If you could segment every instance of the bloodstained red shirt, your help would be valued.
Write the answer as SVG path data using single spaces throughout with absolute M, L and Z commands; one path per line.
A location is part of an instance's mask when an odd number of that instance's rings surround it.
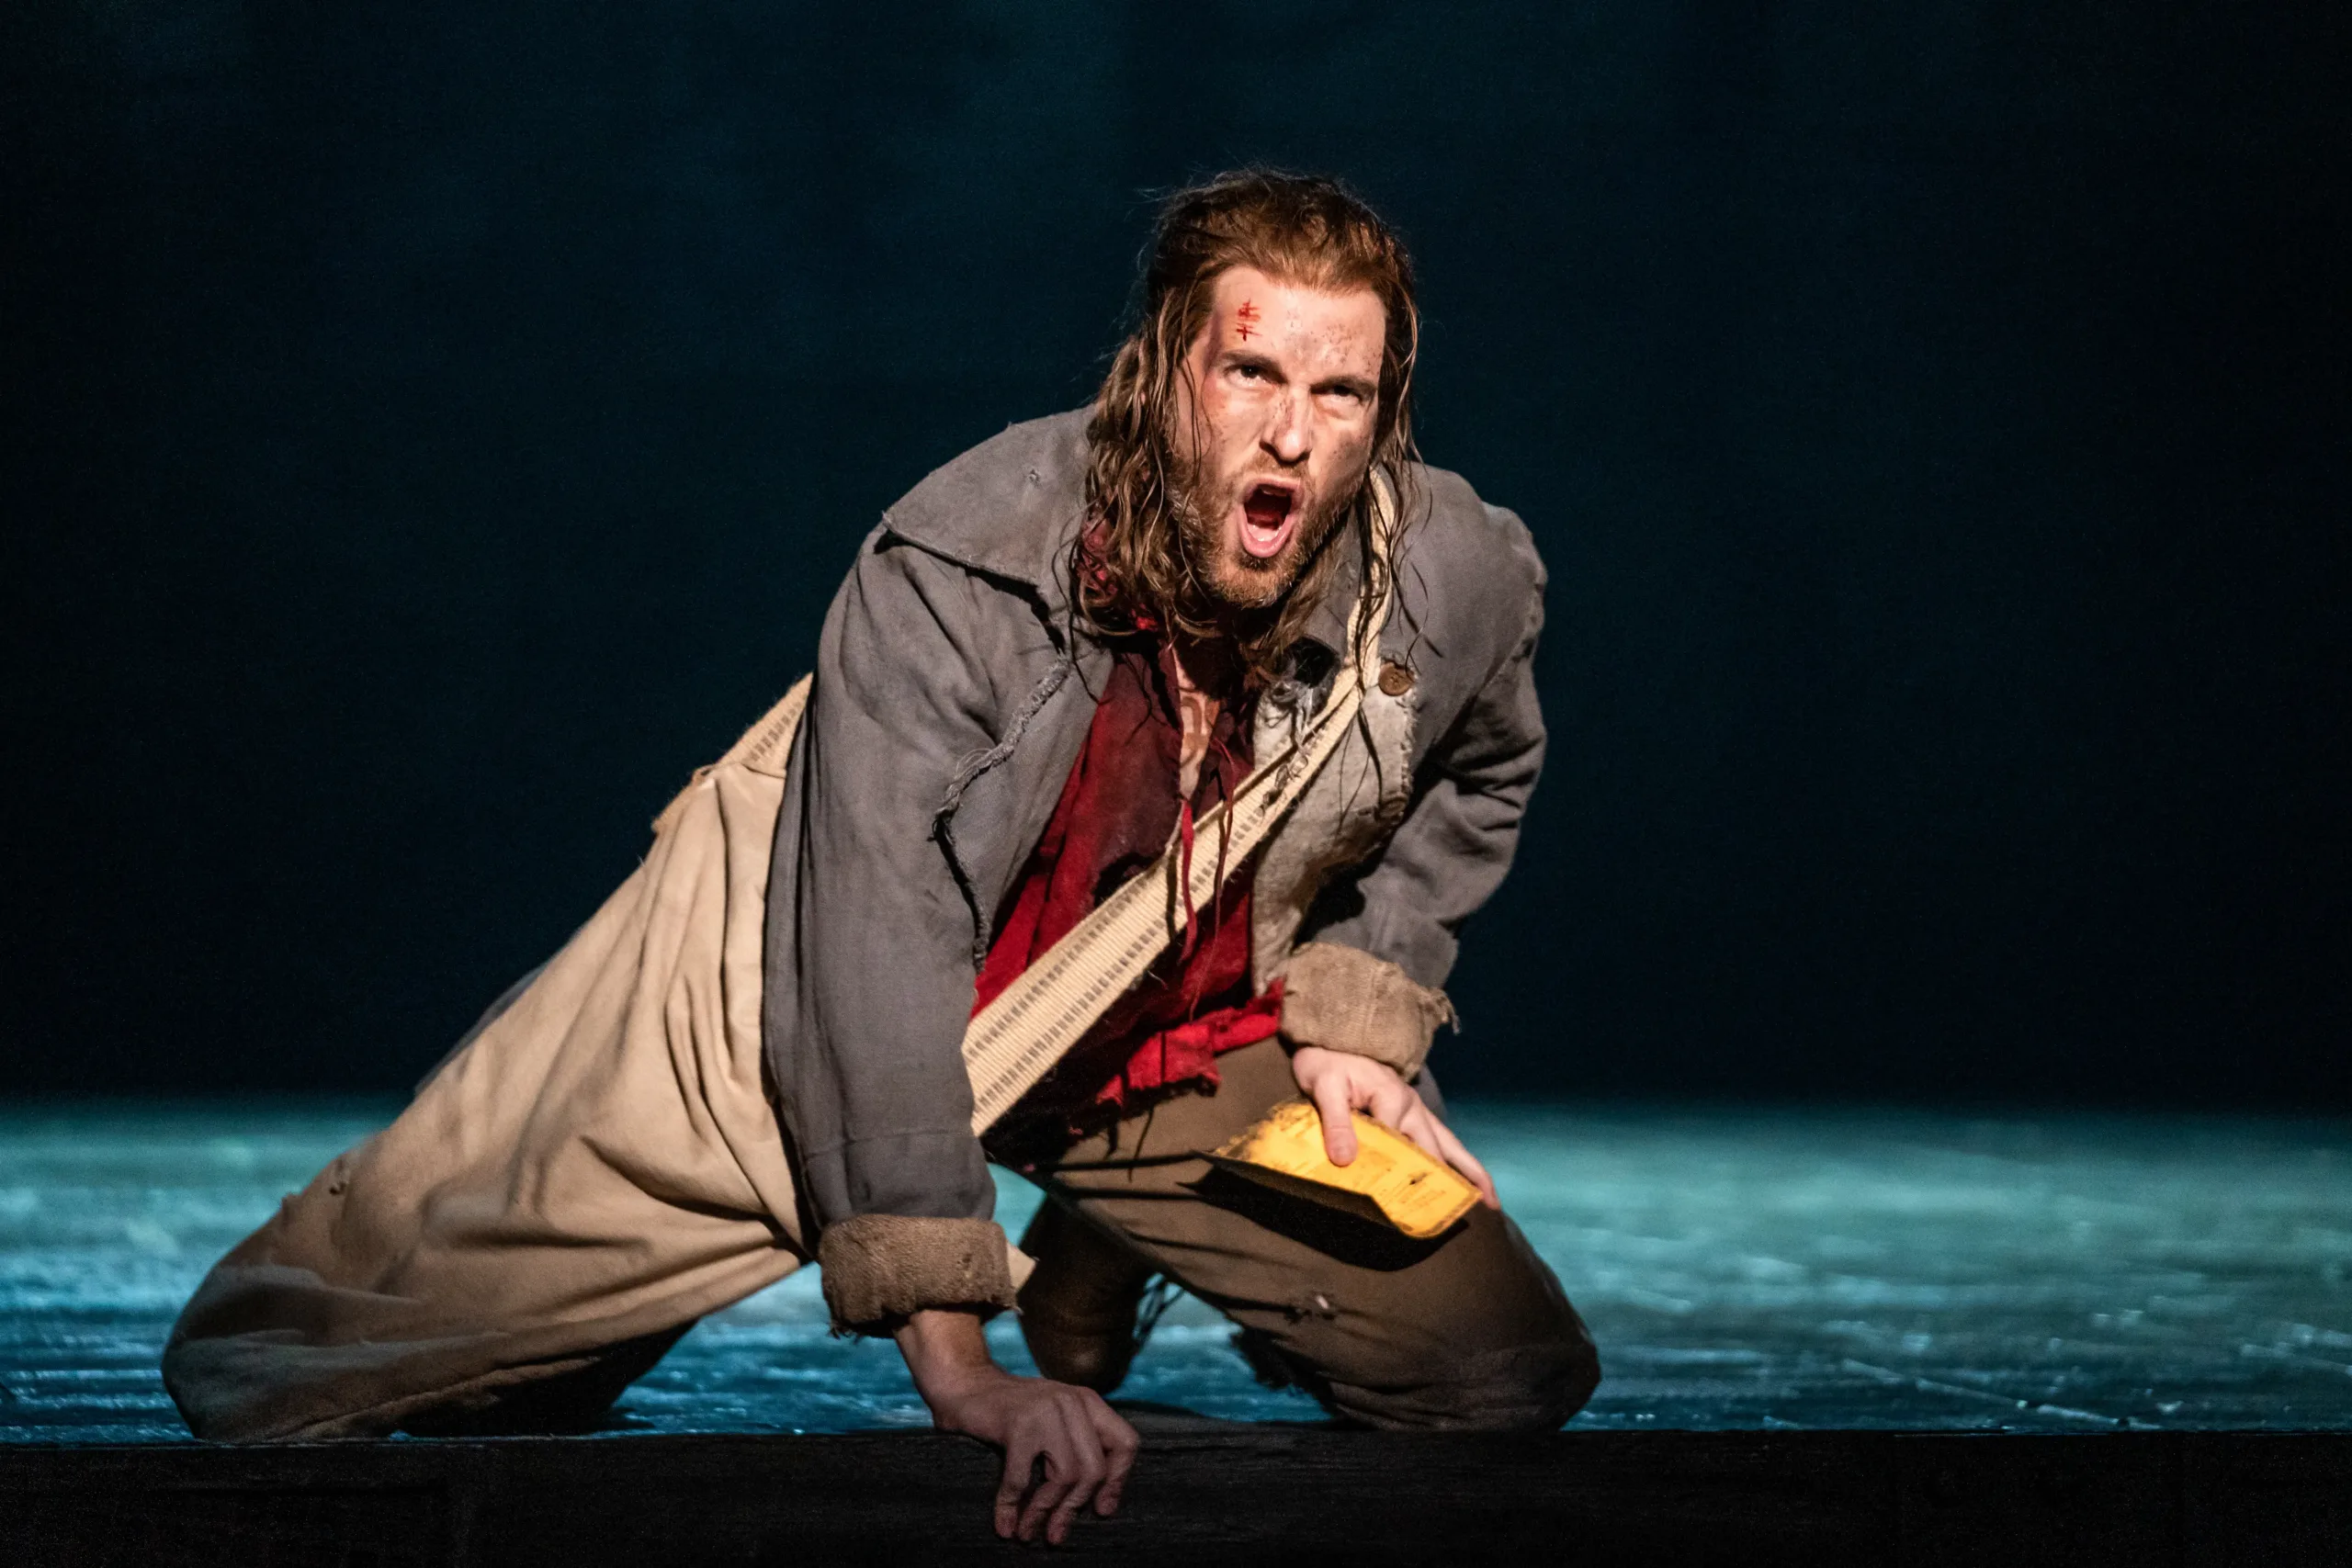
M 1086 738 L 1046 828 L 1014 886 L 978 980 L 976 1012 L 1119 886 L 1152 863 L 1190 822 L 1238 789 L 1249 768 L 1249 726 L 1228 705 L 1216 717 L 1192 799 L 1180 798 L 1181 729 L 1173 658 L 1163 640 L 1151 649 L 1139 640 L 1118 653 Z M 1137 1094 L 1196 1080 L 1216 1083 L 1215 1055 L 1270 1037 L 1280 1026 L 1280 984 L 1261 997 L 1250 996 L 1250 874 L 1247 865 L 1228 876 L 1214 907 L 1197 911 L 1186 933 L 1023 1100 L 1016 1114 L 1052 1114 L 1068 1120 L 1091 1108 L 1125 1106 Z

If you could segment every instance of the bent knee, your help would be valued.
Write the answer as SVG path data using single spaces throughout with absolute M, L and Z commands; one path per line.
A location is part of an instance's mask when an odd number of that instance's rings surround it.
M 1380 1428 L 1494 1432 L 1548 1432 L 1558 1428 L 1585 1405 L 1600 1382 L 1600 1371 L 1594 1345 L 1580 1323 L 1555 1337 L 1532 1343 L 1463 1355 L 1426 1366 L 1403 1368 L 1357 1385 L 1330 1384 L 1328 1402 L 1335 1412 Z

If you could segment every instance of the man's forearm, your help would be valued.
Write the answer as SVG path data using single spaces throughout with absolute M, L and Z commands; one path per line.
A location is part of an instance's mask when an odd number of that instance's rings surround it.
M 893 1335 L 919 1393 L 935 1412 L 977 1381 L 1000 1371 L 989 1354 L 980 1316 L 972 1311 L 935 1309 L 912 1312 Z

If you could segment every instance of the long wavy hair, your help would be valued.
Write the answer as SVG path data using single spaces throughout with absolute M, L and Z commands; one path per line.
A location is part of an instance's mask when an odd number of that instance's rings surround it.
M 1097 635 L 1120 636 L 1154 625 L 1187 641 L 1230 641 L 1245 688 L 1258 690 L 1283 677 L 1288 653 L 1337 575 L 1342 549 L 1356 551 L 1366 604 L 1388 567 L 1371 549 L 1369 481 L 1345 502 L 1343 513 L 1283 599 L 1263 610 L 1238 612 L 1222 604 L 1194 570 L 1177 513 L 1186 471 L 1172 442 L 1188 350 L 1207 320 L 1216 279 L 1231 266 L 1250 265 L 1274 278 L 1323 291 L 1370 288 L 1385 307 L 1386 322 L 1371 466 L 1387 470 L 1398 490 L 1396 528 L 1403 531 L 1416 453 L 1412 434 L 1412 383 L 1419 327 L 1412 265 L 1399 239 L 1366 204 L 1333 179 L 1252 168 L 1227 174 L 1174 193 L 1163 202 L 1139 277 L 1132 328 L 1117 350 L 1093 404 L 1088 429 L 1087 519 L 1069 561 L 1076 615 Z

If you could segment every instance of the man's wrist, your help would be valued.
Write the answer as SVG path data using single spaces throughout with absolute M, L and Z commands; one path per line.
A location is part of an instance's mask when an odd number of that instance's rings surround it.
M 924 1309 L 908 1314 L 894 1335 L 919 1393 L 936 1416 L 943 1404 L 951 1404 L 988 1381 L 1007 1375 L 995 1364 L 989 1351 L 978 1312 L 952 1308 Z

